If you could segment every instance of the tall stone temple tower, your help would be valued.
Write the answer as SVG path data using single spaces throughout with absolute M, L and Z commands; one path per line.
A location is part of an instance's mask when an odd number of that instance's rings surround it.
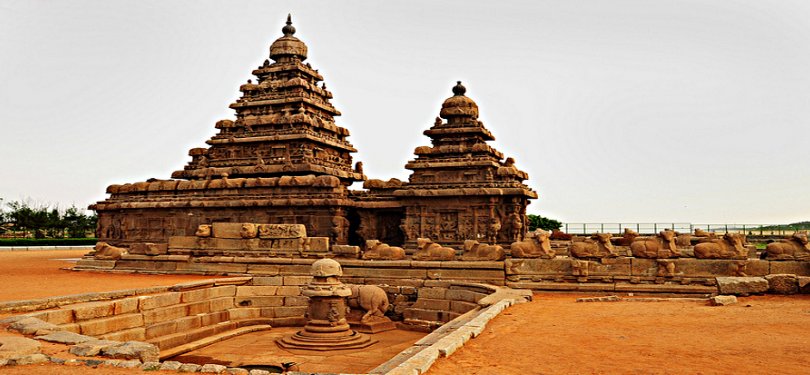
M 478 108 L 459 81 L 453 89 L 454 95 L 445 101 L 434 125 L 423 133 L 432 140 L 432 146 L 417 147 L 415 159 L 405 165 L 413 172 L 408 182 L 396 181 L 366 180 L 360 162 L 353 168 L 352 153 L 357 151 L 347 140 L 350 131 L 334 123 L 340 112 L 331 105 L 332 93 L 326 89 L 322 76 L 306 62 L 308 47 L 294 35 L 296 31 L 288 15 L 282 36 L 272 43 L 268 60 L 252 72 L 255 78 L 240 87 L 243 96 L 229 106 L 236 111 L 235 119 L 216 122 L 218 133 L 206 142 L 209 147 L 190 149 L 191 161 L 181 170 L 173 172 L 170 180 L 151 180 L 108 187 L 109 198 L 91 206 L 99 214 L 98 239 L 121 247 L 141 243 L 167 243 L 169 236 L 191 236 L 199 225 L 217 222 L 239 222 L 305 225 L 308 236 L 329 237 L 331 244 L 362 244 L 364 240 L 376 239 L 395 245 L 414 246 L 417 238 L 426 237 L 450 246 L 458 246 L 467 239 L 508 244 L 523 237 L 527 231 L 526 206 L 537 195 L 522 182 L 529 177 L 514 166 L 514 161 L 488 145 L 494 138 L 478 118 Z M 365 181 L 363 191 L 351 191 L 347 188 L 355 181 Z
M 352 182 L 365 180 L 362 172 L 353 170 L 351 153 L 357 152 L 348 141 L 349 131 L 335 124 L 334 117 L 341 114 L 330 103 L 331 93 L 326 88 L 321 75 L 306 62 L 308 47 L 294 35 L 296 31 L 288 15 L 287 24 L 282 28 L 283 36 L 270 45 L 270 58 L 253 72 L 257 82 L 249 81 L 240 87 L 243 96 L 230 106 L 236 111 L 236 119 L 217 121 L 218 134 L 206 142 L 211 147 L 190 149 L 192 160 L 184 169 L 173 173 L 171 177 L 179 180 L 151 181 L 109 187 L 110 198 L 91 207 L 99 213 L 98 237 L 100 241 L 122 244 L 144 241 L 163 242 L 170 236 L 193 235 L 197 225 L 220 221 L 229 222 L 287 223 L 306 224 L 308 235 L 328 237 L 335 243 L 347 244 L 349 224 L 346 218 L 347 208 L 353 206 L 346 189 Z

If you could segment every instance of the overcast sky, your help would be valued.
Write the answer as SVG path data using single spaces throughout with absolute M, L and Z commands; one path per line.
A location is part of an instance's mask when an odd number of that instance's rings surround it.
M 496 137 L 493 146 L 516 159 L 518 167 L 530 173 L 529 185 L 541 195 L 528 210 L 568 222 L 785 223 L 810 219 L 810 3 L 806 1 L 604 1 L 352 1 L 16 1 L 0 0 L 0 199 L 13 200 L 30 197 L 38 201 L 83 206 L 103 198 L 106 185 L 168 177 L 189 162 L 188 148 L 204 146 L 218 119 L 235 118 L 228 105 L 239 97 L 238 88 L 268 56 L 269 45 L 278 37 L 288 11 L 292 13 L 297 36 L 309 46 L 309 62 L 321 72 L 334 96 L 333 103 L 343 114 L 336 122 L 353 133 L 350 138 L 369 178 L 408 178 L 404 166 L 417 146 L 430 144 L 422 131 L 430 127 L 456 80 L 461 80 L 480 107 L 481 119 Z

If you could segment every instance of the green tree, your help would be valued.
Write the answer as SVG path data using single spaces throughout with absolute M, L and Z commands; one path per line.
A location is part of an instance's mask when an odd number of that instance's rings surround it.
M 551 219 L 538 215 L 528 214 L 529 222 L 529 230 L 533 230 L 540 229 L 548 231 L 558 229 L 562 227 L 562 223 L 557 220 Z

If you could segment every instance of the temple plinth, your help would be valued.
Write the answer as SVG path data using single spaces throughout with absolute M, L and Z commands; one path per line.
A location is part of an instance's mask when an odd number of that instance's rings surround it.
M 276 342 L 282 348 L 324 351 L 327 350 L 356 349 L 367 347 L 378 342 L 365 335 L 352 330 L 346 318 L 347 298 L 352 295 L 351 289 L 339 281 L 338 277 L 342 275 L 342 269 L 339 263 L 331 259 L 323 259 L 313 262 L 311 272 L 313 279 L 309 284 L 303 287 L 302 294 L 310 298 L 307 313 L 307 323 L 303 330 L 292 335 L 283 337 Z

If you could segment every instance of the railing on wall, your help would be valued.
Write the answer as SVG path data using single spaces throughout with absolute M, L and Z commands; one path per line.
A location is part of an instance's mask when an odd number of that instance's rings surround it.
M 668 229 L 683 233 L 694 233 L 695 229 L 701 229 L 709 232 L 728 233 L 741 233 L 749 235 L 776 236 L 782 236 L 791 235 L 797 231 L 810 230 L 810 224 L 804 225 L 755 224 L 705 224 L 683 223 L 564 223 L 561 229 L 565 232 L 571 234 L 591 234 L 596 232 L 620 234 L 627 228 L 644 235 L 649 235 L 657 233 L 663 230 Z

